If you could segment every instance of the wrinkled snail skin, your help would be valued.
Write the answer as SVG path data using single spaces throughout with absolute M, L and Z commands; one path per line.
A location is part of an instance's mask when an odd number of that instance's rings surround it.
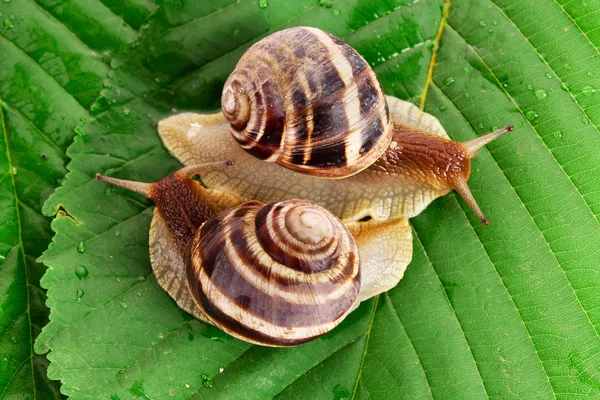
M 283 30 L 270 35 L 253 45 L 242 57 L 224 85 L 222 100 L 222 109 L 233 136 L 243 149 L 259 159 L 277 163 L 292 170 L 316 176 L 334 178 L 347 177 L 368 167 L 384 152 L 391 140 L 391 121 L 381 86 L 374 73 L 365 60 L 353 49 L 334 36 L 316 28 L 298 27 Z
M 150 249 L 152 265 L 157 281 L 181 307 L 203 321 L 213 324 L 235 337 L 253 343 L 269 346 L 293 346 L 312 340 L 328 332 L 340 323 L 353 308 L 360 292 L 359 252 L 353 237 L 339 219 L 326 210 L 309 201 L 293 200 L 267 204 L 251 200 L 217 215 L 215 206 L 206 195 L 206 190 L 190 177 L 196 174 L 228 163 L 212 163 L 207 165 L 187 167 L 153 184 L 125 181 L 99 175 L 97 179 L 141 193 L 155 201 L 156 207 L 150 234 Z

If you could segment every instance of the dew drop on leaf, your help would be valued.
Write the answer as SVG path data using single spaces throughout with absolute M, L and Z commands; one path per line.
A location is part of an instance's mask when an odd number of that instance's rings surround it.
M 498 24 L 498 23 L 495 19 L 493 22 L 494 27 L 495 26 L 499 25 Z
M 588 72 L 587 75 L 589 77 L 593 77 L 594 75 L 594 73 L 592 72 Z
M 202 381 L 202 385 L 207 388 L 211 388 L 213 387 L 213 383 L 212 379 L 207 376 L 209 375 L 203 374 L 201 376 Z
M 115 236 L 119 237 L 121 234 L 119 231 L 115 231 Z
M 526 118 L 530 121 L 532 121 L 538 118 L 539 115 L 535 111 L 531 110 L 533 111 L 528 111 L 526 114 Z
M 81 266 L 77 266 L 75 270 L 75 274 L 79 280 L 82 280 L 87 277 L 89 273 L 88 269 L 84 266 L 80 265 Z
M 553 76 L 549 73 L 547 73 L 545 74 L 546 78 L 551 79 L 552 77 Z
M 488 32 L 488 34 L 493 34 L 494 32 L 494 30 L 493 29 L 489 29 Z
M 592 86 L 584 86 L 582 90 L 582 93 L 587 94 L 585 95 L 590 95 L 596 93 L 596 89 Z
M 455 82 L 455 78 L 453 77 L 448 77 L 445 81 L 445 85 L 448 86 L 454 83 Z
M 82 241 L 80 241 L 77 247 L 77 251 L 82 254 L 83 253 L 84 253 L 86 249 L 85 247 L 85 243 Z
M 440 111 L 444 111 L 448 108 L 445 106 L 440 106 L 439 109 Z
M 470 96 L 471 96 L 469 92 L 465 92 L 467 93 L 464 93 L 464 97 L 466 98 L 470 98 Z
M 267 0 L 260 0 L 258 4 L 261 9 L 266 9 L 268 6 L 269 5 Z
M 569 70 L 571 69 L 571 65 L 569 64 L 565 64 L 564 67 L 565 70 Z
M 112 188 L 108 188 L 105 190 L 105 194 L 107 195 L 111 195 L 113 194 L 113 190 Z
M 125 115 L 129 115 L 130 111 L 129 109 L 125 108 L 123 112 L 124 112 Z
M 559 131 L 554 133 L 554 137 L 558 139 L 562 139 L 564 135 L 563 131 Z
M 479 128 L 482 129 L 484 128 L 484 125 L 481 121 L 478 125 Z
M 333 5 L 333 1 L 331 0 L 320 0 L 319 3 L 320 6 L 326 8 L 331 8 Z
M 82 289 L 78 289 L 76 292 L 76 299 L 79 303 L 80 302 L 84 295 L 84 291 Z
M 124 309 L 128 308 L 128 303 L 124 301 L 123 300 L 120 304 L 121 308 Z
M 482 22 L 481 20 L 479 24 L 481 27 L 485 27 L 486 26 L 486 22 L 482 20 Z
M 588 125 L 589 123 L 589 119 L 586 117 L 582 117 L 582 121 L 584 125 Z
M 466 74 L 470 74 L 471 73 L 471 69 L 467 67 L 466 68 L 465 66 L 464 71 Z
M 4 24 L 4 28 L 7 30 L 9 30 L 13 28 L 14 27 L 12 23 L 11 23 L 9 19 L 5 19 Z
M 548 94 L 544 89 L 540 89 L 535 92 L 535 96 L 539 99 L 545 99 L 548 95 Z
M 336 9 L 335 9 L 332 11 L 335 16 L 339 16 L 340 14 L 340 10 Z
M 16 336 L 12 336 L 10 339 L 10 342 L 14 344 L 18 343 L 18 340 Z
M 333 392 L 334 396 L 334 400 L 342 400 L 349 399 L 351 395 L 350 391 L 346 388 L 341 385 L 342 384 L 338 384 L 334 387 Z
M 527 87 L 528 90 L 533 90 L 534 87 L 532 86 L 534 85 L 528 84 Z

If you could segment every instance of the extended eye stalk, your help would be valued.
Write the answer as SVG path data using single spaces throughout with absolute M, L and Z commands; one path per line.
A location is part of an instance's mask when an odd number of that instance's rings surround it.
M 103 175 L 97 173 L 94 179 L 101 181 L 139 193 L 151 199 L 151 188 L 154 183 L 148 183 L 119 179 Z M 183 168 L 176 172 L 176 173 L 188 178 L 219 168 L 233 165 L 235 161 L 229 160 L 225 161 L 215 162 L 188 166 Z
M 470 158 L 477 156 L 477 151 L 484 146 L 507 132 L 512 132 L 514 128 L 511 124 L 505 127 L 470 141 L 462 143 L 461 144 L 467 151 Z M 467 180 L 461 177 L 454 182 L 455 186 L 454 188 L 473 211 L 484 225 L 488 225 L 489 221 L 485 216 L 472 194 L 467 184 Z

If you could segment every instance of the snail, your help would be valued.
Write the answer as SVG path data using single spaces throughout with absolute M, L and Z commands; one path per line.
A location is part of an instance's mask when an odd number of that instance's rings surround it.
M 330 210 L 352 229 L 359 229 L 362 236 L 370 238 L 370 251 L 360 249 L 363 262 L 378 259 L 381 273 L 389 279 L 374 280 L 360 295 L 361 300 L 388 290 L 397 284 L 410 260 L 412 251 L 411 231 L 407 219 L 419 214 L 430 202 L 454 189 L 463 198 L 483 224 L 489 223 L 466 184 L 471 170 L 470 160 L 482 146 L 513 129 L 511 125 L 468 142 L 460 143 L 451 140 L 435 117 L 420 110 L 411 103 L 384 94 L 371 68 L 357 52 L 334 36 L 316 28 L 298 27 L 274 33 L 251 46 L 241 58 L 225 84 L 222 94 L 222 112 L 211 114 L 183 113 L 159 121 L 159 134 L 166 148 L 185 165 L 210 162 L 225 158 L 236 161 L 232 168 L 210 171 L 202 177 L 214 201 L 243 201 L 252 199 L 268 202 L 290 199 L 308 199 Z
M 202 320 L 217 326 L 234 337 L 253 343 L 270 346 L 289 346 L 304 343 L 328 332 L 340 323 L 355 305 L 360 288 L 360 264 L 357 246 L 352 235 L 337 217 L 315 203 L 304 200 L 288 200 L 267 204 L 256 201 L 249 201 L 218 213 L 219 206 L 211 202 L 204 188 L 192 176 L 230 164 L 225 162 L 186 167 L 155 183 L 150 184 L 117 179 L 97 174 L 96 179 L 143 194 L 157 203 L 150 234 L 150 249 L 153 272 L 158 282 L 182 308 Z

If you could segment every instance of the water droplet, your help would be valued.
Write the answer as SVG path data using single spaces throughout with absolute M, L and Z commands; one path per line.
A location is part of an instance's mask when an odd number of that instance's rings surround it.
M 340 10 L 336 9 L 335 9 L 332 11 L 335 16 L 339 16 L 340 14 Z
M 571 65 L 569 64 L 565 64 L 564 67 L 565 70 L 571 70 Z
M 484 128 L 484 125 L 481 121 L 478 125 L 479 128 L 482 129 Z
M 105 190 L 105 194 L 107 195 L 111 195 L 113 194 L 113 190 L 112 188 L 108 188 Z
M 11 171 L 13 175 L 17 175 L 18 171 L 16 167 L 12 167 Z
M 535 91 L 535 96 L 539 99 L 545 99 L 548 95 L 548 94 L 545 90 L 541 89 Z
M 552 74 L 548 73 L 545 74 L 546 78 L 551 79 L 552 78 Z
M 141 292 L 137 292 L 137 296 L 140 297 L 142 296 L 142 293 Z
M 584 125 L 588 125 L 590 121 L 589 120 L 587 117 L 582 117 L 582 121 Z
M 445 85 L 448 86 L 454 83 L 455 82 L 455 78 L 453 77 L 448 77 L 445 81 Z
M 258 4 L 261 9 L 266 9 L 268 6 L 269 5 L 267 0 L 260 0 Z
M 76 299 L 79 303 L 84 295 L 84 291 L 82 289 L 78 289 L 76 292 Z
M 75 275 L 80 279 L 78 280 L 82 280 L 87 277 L 89 273 L 88 269 L 84 266 L 80 265 L 81 266 L 77 266 L 75 270 Z
M 481 27 L 485 27 L 486 26 L 486 22 L 482 20 L 482 22 L 481 20 L 479 24 Z
M 124 112 L 125 115 L 129 115 L 130 111 L 129 109 L 125 108 L 123 112 Z
M 471 73 L 471 69 L 467 67 L 466 68 L 465 66 L 464 71 L 466 74 L 470 74 Z
M 117 277 L 116 280 L 117 282 L 121 282 L 121 278 Z
M 9 19 L 5 19 L 4 24 L 4 28 L 7 30 L 9 30 L 13 28 L 14 27 L 12 23 L 11 23 Z
M 593 77 L 594 75 L 594 73 L 592 72 L 588 72 L 587 75 L 589 77 Z
M 536 111 L 531 110 L 533 111 L 528 111 L 526 114 L 526 118 L 530 121 L 532 121 L 538 118 L 539 116 Z
M 498 23 L 495 19 L 493 22 L 494 27 L 495 26 L 499 25 L 498 24 Z
M 120 304 L 121 308 L 124 309 L 128 308 L 128 303 L 124 301 L 123 300 Z
M 582 89 L 582 93 L 587 94 L 585 95 L 590 95 L 596 93 L 596 89 L 592 86 L 584 86 Z
M 448 108 L 445 106 L 440 106 L 439 109 L 440 111 L 444 111 Z
M 140 276 L 135 280 L 138 282 L 142 282 L 146 280 L 146 277 L 144 276 Z
M 320 0 L 319 3 L 320 6 L 326 8 L 331 8 L 333 5 L 333 1 L 331 0 Z
M 494 125 L 492 128 L 492 131 L 496 131 L 500 128 L 499 127 Z
M 564 135 L 564 132 L 563 131 L 559 131 L 554 133 L 554 137 L 558 139 L 562 139 Z
M 77 247 L 77 251 L 82 254 L 83 253 L 84 253 L 86 249 L 85 247 L 85 243 L 82 241 L 80 241 Z
M 240 30 L 239 29 L 235 29 L 233 32 L 233 33 L 234 36 L 238 36 L 240 34 Z
M 10 339 L 10 342 L 14 344 L 18 343 L 18 340 L 16 336 L 12 336 Z
M 488 32 L 488 34 L 493 34 L 494 32 L 494 30 L 493 29 L 489 29 Z
M 470 98 L 470 96 L 471 96 L 469 92 L 465 92 L 467 93 L 464 93 L 464 97 L 466 98 Z
M 340 400 L 350 398 L 351 394 L 349 390 L 341 385 L 342 384 L 338 384 L 334 387 L 333 392 L 334 396 L 334 400 Z
M 115 231 L 114 235 L 118 237 L 122 234 L 118 231 Z
M 528 90 L 533 90 L 534 87 L 532 86 L 534 85 L 528 84 L 527 87 Z
M 213 387 L 213 383 L 212 379 L 207 376 L 206 374 L 202 374 L 201 377 L 202 381 L 202 385 L 207 388 L 211 388 Z
M 11 0 L 4 0 L 5 3 L 10 3 Z

